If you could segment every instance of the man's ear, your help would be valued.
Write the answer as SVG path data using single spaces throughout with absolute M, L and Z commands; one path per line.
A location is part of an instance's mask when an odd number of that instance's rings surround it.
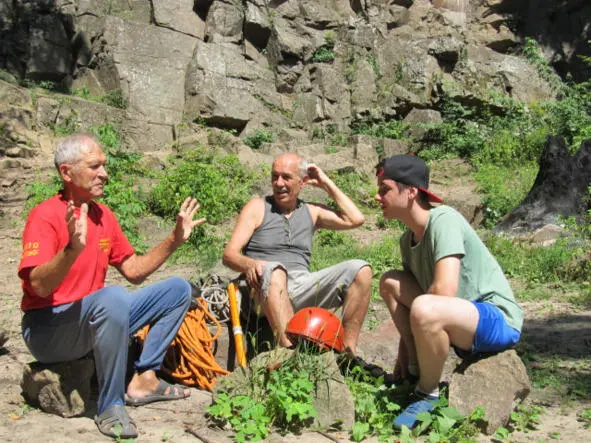
M 63 163 L 59 165 L 58 170 L 61 177 L 62 181 L 67 183 L 71 182 L 72 178 L 71 177 L 71 166 L 65 163 Z
M 418 198 L 419 192 L 420 192 L 418 188 L 414 186 L 409 186 L 407 187 L 409 198 L 414 200 Z

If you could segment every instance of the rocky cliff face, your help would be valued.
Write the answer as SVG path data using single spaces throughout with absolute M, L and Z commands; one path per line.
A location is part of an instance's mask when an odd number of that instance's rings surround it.
M 539 22 L 548 24 L 547 33 L 533 34 L 547 44 L 548 55 L 567 70 L 582 46 L 569 41 L 568 30 L 580 30 L 577 43 L 589 33 L 588 26 L 581 28 L 582 19 L 591 17 L 588 5 L 571 0 L 569 9 L 560 11 L 560 20 L 543 14 L 543 9 L 528 1 L 472 0 L 197 0 L 142 1 L 138 0 L 55 0 L 33 1 L 19 0 L 0 4 L 0 68 L 22 79 L 58 81 L 67 88 L 84 88 L 95 96 L 118 90 L 129 104 L 125 111 L 102 105 L 87 106 L 74 100 L 42 99 L 31 105 L 31 117 L 40 127 L 74 117 L 81 128 L 109 121 L 117 124 L 130 148 L 153 152 L 179 139 L 179 125 L 194 122 L 234 131 L 242 136 L 252 135 L 259 127 L 276 134 L 278 140 L 300 142 L 315 133 L 349 131 L 352 124 L 407 117 L 413 110 L 430 110 L 427 119 L 437 118 L 438 105 L 444 94 L 462 103 L 482 104 L 499 94 L 526 101 L 553 99 L 552 87 L 539 77 L 534 66 L 515 54 L 521 38 L 512 30 L 530 29 L 530 21 L 519 19 L 535 9 Z

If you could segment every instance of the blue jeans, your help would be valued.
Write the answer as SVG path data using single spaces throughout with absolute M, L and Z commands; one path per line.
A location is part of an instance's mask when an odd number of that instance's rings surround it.
M 124 405 L 125 383 L 129 338 L 147 324 L 151 325 L 138 361 L 133 364 L 137 372 L 159 369 L 165 356 L 168 346 L 174 338 L 183 321 L 191 300 L 191 288 L 188 282 L 178 277 L 174 277 L 131 292 L 120 286 L 106 287 L 72 303 L 24 312 L 22 323 L 22 332 L 24 340 L 33 356 L 42 363 L 54 363 L 78 359 L 93 351 L 99 387 L 98 414 L 116 404 Z

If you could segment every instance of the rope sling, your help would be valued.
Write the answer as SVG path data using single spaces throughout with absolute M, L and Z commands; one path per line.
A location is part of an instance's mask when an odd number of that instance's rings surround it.
M 226 375 L 230 373 L 218 364 L 213 354 L 214 344 L 221 331 L 220 322 L 209 312 L 207 302 L 201 298 L 196 298 L 198 306 L 188 311 L 184 320 L 175 337 L 169 347 L 162 366 L 162 371 L 176 381 L 187 386 L 203 388 L 211 391 L 215 385 L 219 375 Z M 139 331 L 136 335 L 143 344 L 149 330 L 149 325 Z M 205 321 L 209 320 L 217 327 L 217 331 L 213 337 Z

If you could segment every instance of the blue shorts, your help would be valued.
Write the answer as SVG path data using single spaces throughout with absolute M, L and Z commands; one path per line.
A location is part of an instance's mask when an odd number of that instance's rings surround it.
M 512 347 L 520 340 L 521 332 L 509 326 L 506 321 L 500 309 L 492 304 L 485 302 L 472 301 L 479 314 L 479 318 L 477 328 L 475 333 L 474 342 L 470 351 L 462 350 L 454 347 L 455 352 L 459 357 L 464 358 L 475 354 L 486 353 L 496 353 Z

